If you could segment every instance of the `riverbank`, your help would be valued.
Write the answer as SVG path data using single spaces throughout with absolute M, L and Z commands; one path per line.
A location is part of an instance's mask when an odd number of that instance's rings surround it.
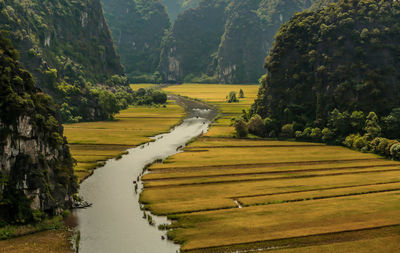
M 186 252 L 247 252 L 258 251 L 263 252 L 280 249 L 284 252 L 308 252 L 307 249 L 313 252 L 338 252 L 342 249 L 349 249 L 353 252 L 365 252 L 365 245 L 380 245 L 380 252 L 396 252 L 400 246 L 397 240 L 400 229 L 400 198 L 400 162 L 387 160 L 375 155 L 356 152 L 343 147 L 328 146 L 321 144 L 281 141 L 240 139 L 230 138 L 233 128 L 228 125 L 231 116 L 238 115 L 240 105 L 226 105 L 223 87 L 216 87 L 213 92 L 209 92 L 210 86 L 206 85 L 190 86 L 168 86 L 167 91 L 183 95 L 197 97 L 217 105 L 223 116 L 213 125 L 208 133 L 186 147 L 184 152 L 172 156 L 163 163 L 155 164 L 149 168 L 151 173 L 144 175 L 144 190 L 140 199 L 151 212 L 161 215 L 167 215 L 176 221 L 169 227 L 168 237 L 182 244 L 181 249 Z
M 152 141 L 149 137 L 166 132 L 173 126 L 179 123 L 186 115 L 183 108 L 175 103 L 173 100 L 168 100 L 166 107 L 154 107 L 132 106 L 116 115 L 114 121 L 89 122 L 64 125 L 64 131 L 69 143 L 72 156 L 77 160 L 77 165 L 74 169 L 76 174 L 81 182 L 92 174 L 96 168 L 103 165 L 106 160 L 124 155 L 125 151 L 130 148 L 135 147 L 147 142 Z
M 181 98 L 177 98 L 184 106 L 187 113 L 190 117 L 185 119 L 181 124 L 173 128 L 170 132 L 155 136 L 153 141 L 132 149 L 128 149 L 128 154 L 119 159 L 108 160 L 103 167 L 97 169 L 95 173 L 81 184 L 80 194 L 84 199 L 93 204 L 90 208 L 76 210 L 75 214 L 79 222 L 78 228 L 81 236 L 80 245 L 80 252 L 133 252 L 150 253 L 154 252 L 167 253 L 175 253 L 180 247 L 168 240 L 161 240 L 166 238 L 165 231 L 158 230 L 156 226 L 168 224 L 168 220 L 164 217 L 157 217 L 143 210 L 139 200 L 139 195 L 141 191 L 141 176 L 147 166 L 152 163 L 161 161 L 174 154 L 178 153 L 185 144 L 194 138 L 205 133 L 211 120 L 216 116 L 217 112 L 203 103 Z

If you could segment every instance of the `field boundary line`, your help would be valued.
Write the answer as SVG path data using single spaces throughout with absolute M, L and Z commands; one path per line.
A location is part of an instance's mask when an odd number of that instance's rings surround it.
M 263 178 L 255 179 L 250 179 L 232 180 L 220 181 L 202 182 L 188 183 L 165 185 L 159 185 L 151 186 L 145 184 L 145 188 L 169 188 L 182 187 L 198 185 L 220 184 L 237 183 L 246 182 L 269 181 L 276 180 L 295 179 L 306 178 L 327 177 L 332 176 L 349 175 L 354 174 L 352 175 L 361 174 L 378 173 L 389 172 L 393 172 L 400 171 L 400 167 L 399 169 L 387 170 L 364 171 L 350 172 L 346 173 L 346 172 L 317 175 L 307 175 L 288 177 Z
M 380 158 L 361 158 L 359 159 L 353 159 L 331 160 L 318 160 L 304 161 L 282 162 L 261 163 L 241 164 L 230 164 L 232 165 L 227 164 L 217 165 L 195 166 L 176 167 L 158 168 L 150 168 L 150 171 L 174 170 L 183 170 L 188 168 L 193 169 L 216 168 L 240 168 L 244 166 L 251 168 L 263 166 L 273 166 L 296 165 L 313 165 L 320 164 L 343 163 L 347 162 L 368 161 L 373 161 L 380 160 L 378 161 L 383 161 L 386 159 Z
M 358 166 L 330 168 L 309 169 L 297 170 L 290 170 L 274 171 L 258 172 L 234 173 L 226 174 L 204 175 L 187 176 L 177 177 L 154 178 L 147 179 L 143 179 L 143 181 L 152 181 L 175 180 L 183 179 L 198 178 L 211 178 L 218 177 L 241 176 L 261 175 L 272 174 L 289 173 L 306 172 L 310 172 L 327 171 L 334 170 L 357 169 L 370 168 L 387 167 L 391 167 L 400 166 L 400 163 L 395 163 L 397 164 L 378 165 L 368 166 L 369 165 Z M 167 174 L 168 172 L 166 173 L 152 173 L 153 175 L 158 174 Z

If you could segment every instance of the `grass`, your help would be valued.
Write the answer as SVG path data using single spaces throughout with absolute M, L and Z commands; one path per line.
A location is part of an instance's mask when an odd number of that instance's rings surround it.
M 169 100 L 166 108 L 160 107 L 131 107 L 119 113 L 113 121 L 93 122 L 89 122 L 73 124 L 64 124 L 65 135 L 69 141 L 72 155 L 78 162 L 75 171 L 80 181 L 91 175 L 94 169 L 100 165 L 104 161 L 112 158 L 121 156 L 127 149 L 137 146 L 143 143 L 151 141 L 150 137 L 169 130 L 174 125 L 180 122 L 184 114 L 183 109 Z
M 189 252 L 234 252 L 238 250 L 245 252 L 266 252 L 273 249 L 277 252 L 395 252 L 399 250 L 400 218 L 400 163 L 383 159 L 373 154 L 356 152 L 343 147 L 329 146 L 322 144 L 254 139 L 240 139 L 230 138 L 233 134 L 230 118 L 241 113 L 241 109 L 248 109 L 256 94 L 257 86 L 241 86 L 247 98 L 237 104 L 227 104 L 223 98 L 232 90 L 240 90 L 239 86 L 225 85 L 178 85 L 163 89 L 169 92 L 201 99 L 218 107 L 221 112 L 220 118 L 214 123 L 208 133 L 190 144 L 183 152 L 166 159 L 164 163 L 153 164 L 150 168 L 151 172 L 143 177 L 145 188 L 140 200 L 151 213 L 169 215 L 174 221 L 168 234 L 170 238 L 182 244 L 182 250 Z M 238 203 L 243 207 L 238 208 Z
M 130 84 L 131 89 L 135 91 L 136 91 L 141 88 L 147 89 L 150 88 L 155 88 L 159 86 L 156 84 L 142 83 L 144 84 Z

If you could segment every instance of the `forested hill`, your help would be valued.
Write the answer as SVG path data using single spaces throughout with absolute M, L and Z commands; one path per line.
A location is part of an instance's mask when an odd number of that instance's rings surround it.
M 102 0 L 104 10 L 106 19 L 110 27 L 115 44 L 121 57 L 121 61 L 125 68 L 127 74 L 131 81 L 138 82 L 155 82 L 154 72 L 156 72 L 160 57 L 160 45 L 165 32 L 170 26 L 169 18 L 165 6 L 162 5 L 159 0 Z
M 309 8 L 314 1 L 304 0 L 274 1 L 268 0 L 202 0 L 197 8 L 187 10 L 178 17 L 163 44 L 160 65 L 160 71 L 165 82 L 206 82 L 239 83 L 257 82 L 263 71 L 263 62 L 272 44 L 274 35 L 281 25 L 291 17 L 294 13 Z
M 317 11 L 300 13 L 296 15 L 279 30 L 273 47 L 265 62 L 267 73 L 264 77 L 258 98 L 253 106 L 253 112 L 265 117 L 270 117 L 281 125 L 297 122 L 305 126 L 324 127 L 329 123 L 328 119 L 339 112 L 345 113 L 339 117 L 346 121 L 355 110 L 355 115 L 365 115 L 371 111 L 375 112 L 380 120 L 381 127 L 378 134 L 392 138 L 399 138 L 399 120 L 398 109 L 400 105 L 400 57 L 400 4 L 396 1 L 386 0 L 382 1 L 372 0 L 359 1 L 355 0 L 343 0 Z
M 68 121 L 105 119 L 109 117 L 109 112 L 105 111 L 99 104 L 99 92 L 95 91 L 98 87 L 93 86 L 98 83 L 105 83 L 112 75 L 122 75 L 123 71 L 118 56 L 115 51 L 108 27 L 103 16 L 100 0 L 86 0 L 82 1 L 66 0 L 45 1 L 27 0 L 2 0 L 0 4 L 0 30 L 6 30 L 10 32 L 10 36 L 15 46 L 21 53 L 21 61 L 25 68 L 32 72 L 40 88 L 47 93 L 51 95 L 60 106 L 64 120 Z
M 50 97 L 37 88 L 31 74 L 20 66 L 18 59 L 18 51 L 14 49 L 9 40 L 4 38 L 0 32 L 0 227 L 10 223 L 25 223 L 33 221 L 40 221 L 44 216 L 44 212 L 51 214 L 58 214 L 65 208 L 70 208 L 72 204 L 72 196 L 77 190 L 77 181 L 73 173 L 73 163 L 66 140 L 63 136 L 63 129 L 58 117 L 57 108 Z

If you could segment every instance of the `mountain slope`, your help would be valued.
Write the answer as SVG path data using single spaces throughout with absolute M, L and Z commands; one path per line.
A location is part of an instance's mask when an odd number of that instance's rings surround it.
M 113 37 L 118 50 L 121 57 L 121 61 L 125 68 L 128 75 L 132 81 L 144 82 L 142 81 L 154 82 L 153 74 L 156 70 L 159 63 L 160 51 L 160 44 L 165 32 L 170 26 L 168 15 L 164 6 L 157 0 L 102 0 L 105 16 L 112 32 Z
M 108 118 L 98 105 L 98 97 L 90 91 L 97 82 L 103 83 L 113 75 L 122 75 L 123 71 L 117 55 L 106 23 L 104 18 L 99 0 L 88 0 L 80 1 L 66 0 L 44 1 L 22 0 L 5 0 L 0 2 L 0 29 L 9 31 L 14 45 L 21 53 L 21 62 L 34 76 L 40 88 L 53 97 L 59 105 L 65 103 L 75 119 L 94 120 Z
M 167 8 L 168 13 L 171 20 L 171 21 L 175 21 L 178 15 L 184 11 L 190 8 L 194 8 L 197 7 L 200 1 L 201 0 L 161 0 L 161 1 Z
M 347 0 L 342 0 L 335 4 L 331 5 L 318 11 L 310 12 L 304 12 L 295 16 L 286 24 L 279 31 L 273 48 L 265 62 L 267 73 L 263 80 L 258 98 L 253 106 L 253 112 L 259 114 L 263 117 L 271 117 L 278 120 L 281 124 L 290 123 L 285 120 L 288 111 L 294 116 L 294 121 L 322 126 L 326 123 L 329 113 L 336 108 L 340 111 L 346 111 L 350 112 L 358 110 L 365 112 L 375 111 L 379 116 L 387 115 L 395 108 L 400 106 L 400 77 L 399 73 L 400 65 L 400 32 L 400 3 L 392 1 L 381 1 L 369 0 L 365 1 Z
M 163 46 L 163 52 L 160 63 L 160 70 L 165 82 L 180 82 L 184 81 L 199 82 L 244 83 L 256 83 L 259 77 L 264 71 L 262 66 L 265 56 L 272 44 L 274 36 L 279 27 L 296 12 L 309 8 L 314 1 L 300 0 L 281 1 L 277 0 L 215 0 L 211 1 L 201 1 L 197 8 L 188 10 L 178 17 L 172 29 Z
M 50 98 L 35 87 L 35 83 L 30 73 L 22 68 L 17 60 L 18 52 L 12 47 L 11 42 L 0 34 L 0 226 L 10 222 L 15 223 L 24 223 L 33 220 L 33 210 L 44 212 L 51 214 L 59 213 L 64 208 L 69 208 L 72 203 L 72 195 L 77 189 L 77 183 L 73 173 L 73 160 L 70 155 L 66 140 L 63 136 L 63 129 L 58 119 L 57 108 Z

